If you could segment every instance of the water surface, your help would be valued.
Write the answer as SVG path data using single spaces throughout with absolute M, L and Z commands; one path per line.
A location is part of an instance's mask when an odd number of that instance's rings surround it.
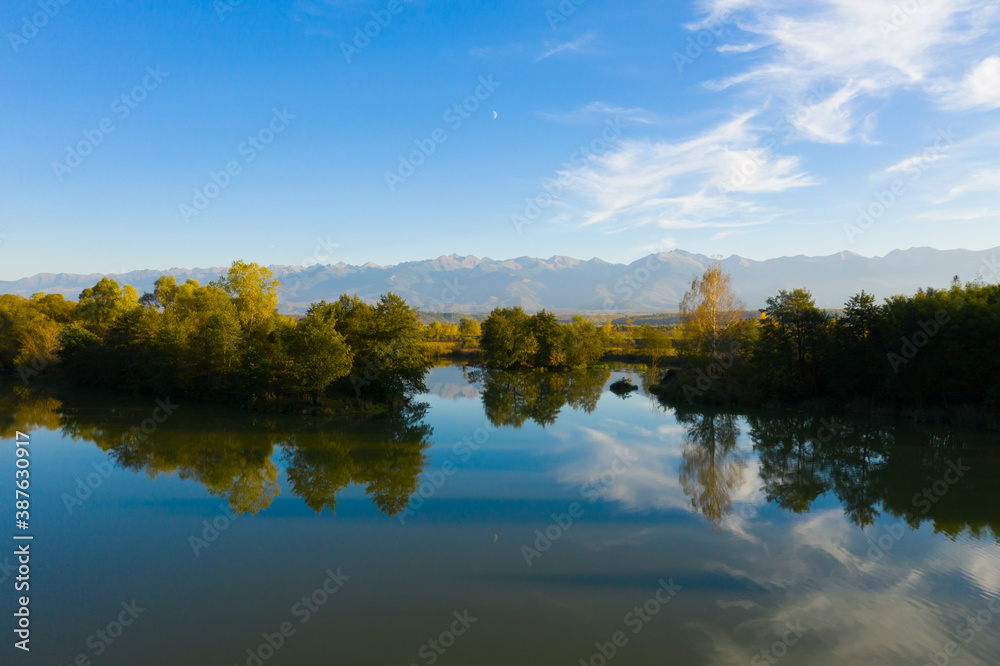
M 30 430 L 32 445 L 32 652 L 26 656 L 12 648 L 13 580 L 4 580 L 2 663 L 70 664 L 81 655 L 92 664 L 483 664 L 920 664 L 929 663 L 996 664 L 1000 648 L 1000 450 L 989 435 L 807 413 L 781 416 L 664 409 L 640 390 L 623 400 L 606 388 L 627 371 L 537 375 L 483 374 L 450 365 L 432 370 L 422 407 L 391 418 L 363 420 L 260 414 L 180 402 L 165 419 L 155 399 L 96 393 L 48 395 L 7 387 L 0 394 L 0 479 L 11 489 L 14 429 Z M 0 497 L 7 542 L 14 531 L 12 492 Z

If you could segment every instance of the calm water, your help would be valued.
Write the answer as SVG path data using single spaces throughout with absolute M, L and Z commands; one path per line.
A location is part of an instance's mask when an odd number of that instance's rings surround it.
M 3 389 L 0 405 L 3 548 L 0 564 L 13 563 L 14 428 L 32 432 L 32 653 L 13 650 L 13 578 L 1 570 L 4 619 L 2 664 L 339 664 L 416 665 L 525 664 L 998 664 L 1000 657 L 1000 449 L 985 435 L 806 414 L 782 417 L 674 411 L 658 406 L 640 390 L 624 400 L 607 389 L 623 372 L 536 376 L 471 376 L 458 366 L 433 369 L 423 411 L 367 422 L 253 414 L 181 403 L 169 416 L 152 399 L 92 394 L 54 398 Z

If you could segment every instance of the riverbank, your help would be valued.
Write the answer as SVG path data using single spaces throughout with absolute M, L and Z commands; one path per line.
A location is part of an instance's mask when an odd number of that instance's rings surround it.
M 828 414 L 835 416 L 890 418 L 905 420 L 923 426 L 957 427 L 988 431 L 1000 431 L 1000 411 L 981 404 L 965 404 L 942 406 L 926 406 L 895 404 L 872 399 L 856 398 L 847 401 L 828 396 L 797 400 L 782 400 L 762 396 L 758 399 L 748 399 L 746 394 L 720 378 L 711 378 L 708 373 L 694 374 L 675 367 L 669 369 L 660 381 L 651 385 L 647 390 L 668 407 L 687 409 L 714 408 L 737 410 L 760 410 L 777 414 L 801 413 Z

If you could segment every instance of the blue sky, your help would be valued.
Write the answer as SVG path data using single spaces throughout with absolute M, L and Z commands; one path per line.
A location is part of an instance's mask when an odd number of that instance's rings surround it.
M 454 253 L 498 258 L 563 255 L 628 262 L 652 251 L 673 249 L 756 258 L 851 251 L 870 256 L 915 246 L 982 249 L 1000 245 L 1000 2 L 709 0 L 705 2 L 461 2 L 341 0 L 91 3 L 80 0 L 9 1 L 0 8 L 0 146 L 0 280 L 44 272 L 100 272 L 224 265 L 239 257 L 265 264 L 394 263 Z

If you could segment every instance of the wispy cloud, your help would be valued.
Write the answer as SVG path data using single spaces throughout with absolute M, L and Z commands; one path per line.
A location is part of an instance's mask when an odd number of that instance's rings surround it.
M 568 188 L 576 195 L 581 225 L 638 226 L 651 223 L 670 229 L 708 227 L 731 228 L 763 224 L 785 213 L 758 203 L 753 195 L 779 192 L 812 185 L 817 182 L 802 170 L 798 158 L 774 154 L 758 146 L 759 131 L 750 125 L 755 113 L 746 113 L 690 138 L 675 142 L 640 140 L 624 141 L 618 148 L 563 172 L 571 182 Z
M 752 52 L 760 49 L 768 45 L 764 43 L 745 43 L 747 44 L 738 45 L 728 44 L 719 46 L 716 50 L 720 53 L 727 54 L 734 53 L 738 54 Z
M 874 100 L 904 89 L 920 90 L 945 107 L 987 109 L 1000 107 L 1000 58 L 989 56 L 968 72 L 968 63 L 982 59 L 984 49 L 995 50 L 996 30 L 1000 22 L 1000 1 L 960 0 L 915 3 L 905 12 L 897 0 L 822 0 L 806 4 L 789 0 L 706 0 L 702 6 L 706 19 L 688 27 L 699 30 L 727 12 L 735 13 L 738 29 L 752 38 L 748 47 L 758 42 L 771 46 L 748 70 L 707 84 L 710 89 L 719 90 L 748 85 L 764 99 L 779 98 L 791 109 L 802 138 L 825 143 L 840 143 L 866 138 L 861 124 L 871 116 Z M 832 91 L 821 100 L 804 101 L 806 91 L 820 85 Z M 743 47 L 725 46 L 718 48 L 721 53 L 742 53 Z
M 917 218 L 926 220 L 951 222 L 958 221 L 975 221 L 994 218 L 1000 218 L 1000 210 L 994 210 L 987 208 L 973 210 L 963 209 L 941 210 L 927 211 L 917 215 Z
M 547 50 L 536 58 L 536 62 L 543 60 L 561 53 L 587 53 L 589 45 L 592 43 L 596 35 L 592 32 L 588 32 L 575 40 L 561 43 L 548 42 L 546 45 Z
M 897 163 L 885 169 L 887 173 L 906 171 L 913 168 L 918 168 L 923 169 L 927 165 L 947 157 L 946 153 L 940 152 L 931 154 L 920 154 L 904 159 Z
M 583 107 L 569 112 L 559 113 L 538 112 L 537 116 L 544 119 L 571 124 L 589 124 L 602 121 L 610 117 L 616 117 L 629 124 L 636 124 L 651 125 L 657 123 L 657 118 L 653 113 L 641 108 L 628 108 L 610 105 L 604 102 L 597 101 L 589 103 Z
M 1000 169 L 980 169 L 970 174 L 958 184 L 951 188 L 945 196 L 934 203 L 942 203 L 953 200 L 968 193 L 977 192 L 995 192 L 1000 191 Z

